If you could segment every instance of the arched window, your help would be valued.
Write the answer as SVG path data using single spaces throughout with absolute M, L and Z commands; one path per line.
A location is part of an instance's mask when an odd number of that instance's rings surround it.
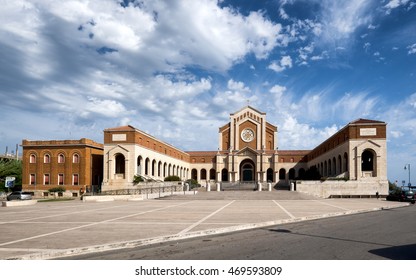
M 342 159 L 340 154 L 338 157 L 338 173 L 341 174 L 343 173 L 342 168 Z
M 286 178 L 286 170 L 283 168 L 282 167 L 279 171 L 279 180 L 285 180 Z
M 344 164 L 343 169 L 344 167 L 344 172 L 348 172 L 349 168 L 348 170 L 349 167 L 348 166 L 348 154 L 346 153 L 344 153 Z
M 31 163 L 36 163 L 36 155 L 34 154 L 30 154 L 29 161 Z
M 191 172 L 191 179 L 196 180 L 197 180 L 197 170 L 196 169 L 192 169 Z
M 145 175 L 149 175 L 149 171 L 150 159 L 148 158 L 146 158 L 145 163 Z
M 79 163 L 80 156 L 76 153 L 74 154 L 73 155 L 73 163 L 77 163 L 75 164 Z
M 65 158 L 64 153 L 63 155 L 62 153 L 58 155 L 58 163 L 64 163 L 65 162 Z
M 162 167 L 162 163 L 163 162 L 159 161 L 158 166 L 158 175 L 156 176 L 161 177 Z
M 327 176 L 331 176 L 332 174 L 332 162 L 330 158 L 328 161 L 328 167 Z
M 157 163 L 156 160 L 153 160 L 152 163 L 152 176 L 155 176 L 156 167 Z
M 210 169 L 210 180 L 216 180 L 216 170 L 214 169 Z
M 222 169 L 221 175 L 222 181 L 227 182 L 228 180 L 228 171 L 225 167 L 224 169 Z
M 202 169 L 201 172 L 201 180 L 206 180 L 207 178 L 207 173 L 206 169 Z
M 50 155 L 49 154 L 45 154 L 44 157 L 44 163 L 48 164 L 49 162 L 50 164 Z
M 294 168 L 291 168 L 289 171 L 289 180 L 294 180 L 296 176 L 296 173 Z
M 140 156 L 138 156 L 137 161 L 137 168 L 136 172 L 138 175 L 142 175 L 142 157 Z
M 273 170 L 272 168 L 268 168 L 266 174 L 267 172 L 267 182 L 272 182 L 274 181 L 273 174 Z

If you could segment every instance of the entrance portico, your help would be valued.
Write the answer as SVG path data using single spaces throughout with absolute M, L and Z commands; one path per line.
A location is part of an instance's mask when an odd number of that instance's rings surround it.
M 255 170 L 256 170 L 254 162 L 250 159 L 246 159 L 241 162 L 240 167 L 241 181 L 244 182 L 250 182 L 255 181 Z

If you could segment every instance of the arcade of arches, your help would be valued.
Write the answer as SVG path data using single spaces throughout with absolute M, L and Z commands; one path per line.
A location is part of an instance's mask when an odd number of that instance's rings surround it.
M 218 137 L 219 141 L 218 151 L 182 151 L 162 141 L 131 126 L 118 127 L 104 130 L 104 182 L 106 186 L 115 186 L 131 182 L 135 174 L 161 181 L 169 175 L 175 175 L 184 180 L 192 178 L 198 181 L 203 185 L 210 182 L 269 182 L 287 185 L 292 180 L 319 177 L 332 177 L 347 178 L 351 180 L 359 180 L 386 179 L 386 123 L 379 121 L 360 119 L 350 123 L 312 150 L 278 150 L 278 127 L 266 121 L 266 114 L 250 106 L 246 106 L 237 112 L 230 114 L 230 121 L 219 129 Z

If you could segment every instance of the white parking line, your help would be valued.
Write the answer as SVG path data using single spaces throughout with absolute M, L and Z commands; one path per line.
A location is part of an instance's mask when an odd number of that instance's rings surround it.
M 67 212 L 59 214 L 50 215 L 24 219 L 12 221 L 0 222 L 0 224 L 6 224 L 19 223 L 36 220 L 55 217 L 73 215 L 83 213 L 93 212 L 98 211 L 115 208 L 119 207 L 123 207 L 125 205 L 118 205 L 120 206 L 115 206 L 103 208 L 86 210 L 74 212 Z
M 274 200 L 272 201 L 278 206 L 290 217 L 294 219 L 295 218 L 297 217 L 293 215 L 282 206 L 276 201 Z
M 352 210 L 350 209 L 349 209 L 342 207 L 330 204 L 331 203 L 327 203 L 319 200 L 315 200 L 315 201 L 324 205 L 330 206 L 336 208 L 346 211 Z
M 178 233 L 180 235 L 189 232 L 189 231 L 197 226 L 203 222 L 221 211 L 236 201 L 234 200 L 232 201 L 214 212 L 205 217 L 197 222 L 193 224 L 187 228 Z
M 188 202 L 172 205 L 164 207 L 146 211 L 132 214 L 120 217 L 92 223 L 75 227 L 62 230 L 34 236 L 22 239 L 12 241 L 3 243 L 0 244 L 0 246 L 4 246 L 21 242 L 25 241 L 39 238 L 70 231 L 88 227 L 106 223 L 109 222 L 115 221 L 127 218 L 141 215 L 166 209 L 191 203 L 194 201 L 188 201 Z M 109 207 L 112 208 L 114 207 Z

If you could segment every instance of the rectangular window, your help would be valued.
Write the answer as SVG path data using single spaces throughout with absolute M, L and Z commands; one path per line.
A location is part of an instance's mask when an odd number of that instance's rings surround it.
M 30 179 L 29 184 L 31 185 L 35 185 L 36 183 L 36 175 L 34 174 L 30 174 Z
M 64 174 L 58 174 L 58 185 L 64 185 Z
M 73 174 L 73 185 L 79 185 L 79 175 L 77 174 Z
M 50 183 L 50 174 L 44 174 L 44 185 L 49 185 Z

